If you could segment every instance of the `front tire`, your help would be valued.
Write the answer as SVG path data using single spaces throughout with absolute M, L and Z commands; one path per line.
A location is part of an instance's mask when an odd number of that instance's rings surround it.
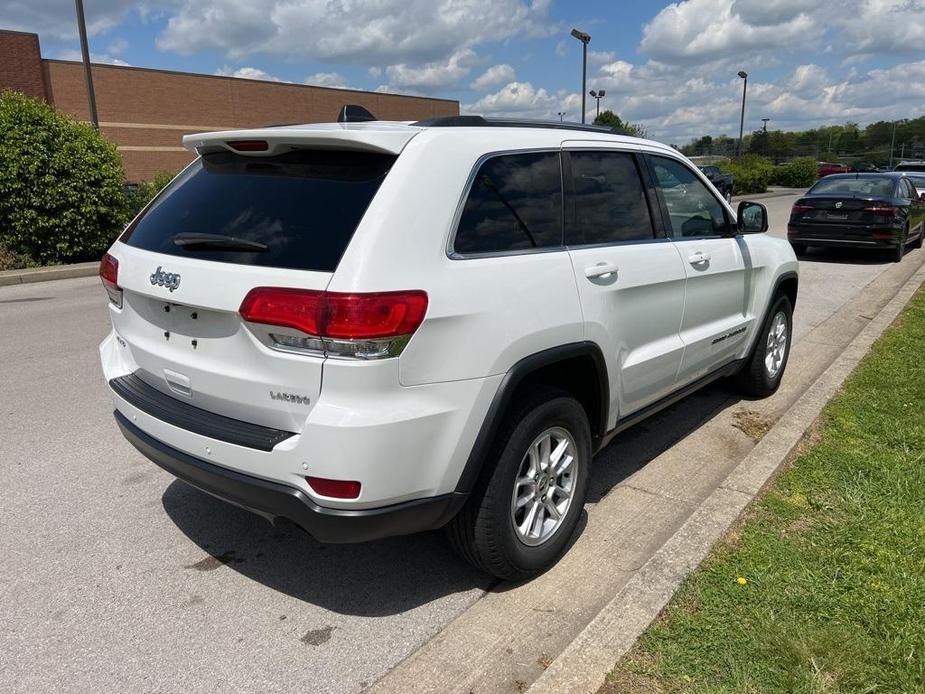
M 550 567 L 568 546 L 577 526 L 587 493 L 591 456 L 591 436 L 587 415 L 579 402 L 564 391 L 550 388 L 532 390 L 506 419 L 477 485 L 463 509 L 447 526 L 447 536 L 456 551 L 476 567 L 501 579 L 516 580 L 532 576 Z
M 778 295 L 766 317 L 756 344 L 749 359 L 735 378 L 735 384 L 740 392 L 748 396 L 761 398 L 769 396 L 778 389 L 787 364 L 792 338 L 792 306 L 788 297 L 784 295 Z

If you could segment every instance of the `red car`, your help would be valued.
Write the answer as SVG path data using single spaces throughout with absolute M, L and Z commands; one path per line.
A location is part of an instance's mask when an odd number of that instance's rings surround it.
M 820 162 L 818 166 L 818 177 L 820 178 L 832 174 L 849 173 L 849 167 L 844 164 Z

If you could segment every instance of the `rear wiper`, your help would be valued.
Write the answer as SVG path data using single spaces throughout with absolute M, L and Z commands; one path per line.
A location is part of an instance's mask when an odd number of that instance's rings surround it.
M 268 246 L 262 243 L 225 235 L 205 233 L 184 232 L 176 234 L 172 239 L 174 244 L 190 250 L 202 249 L 225 250 L 237 250 L 257 252 L 267 251 Z

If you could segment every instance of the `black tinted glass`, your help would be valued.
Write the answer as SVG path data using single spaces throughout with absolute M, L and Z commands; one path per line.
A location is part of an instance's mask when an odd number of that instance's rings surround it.
M 644 190 L 633 155 L 627 153 L 583 151 L 570 153 L 570 164 L 574 189 L 575 221 L 574 229 L 570 228 L 567 234 L 568 245 L 596 244 L 653 239 L 653 229 Z
M 395 160 L 395 156 L 370 153 L 304 150 L 271 157 L 247 157 L 228 152 L 206 154 L 166 188 L 147 211 L 121 238 L 129 245 L 159 253 L 224 262 L 271 267 L 333 272 L 365 211 Z M 266 249 L 257 250 L 223 247 L 212 238 L 210 243 L 182 243 L 196 233 L 228 237 Z
M 722 205 L 691 170 L 676 160 L 660 157 L 652 157 L 653 169 L 668 212 L 674 238 L 710 236 L 722 236 L 728 232 L 726 216 Z
M 826 177 L 817 182 L 808 192 L 812 194 L 847 193 L 863 195 L 893 196 L 896 186 L 895 178 L 883 176 L 863 178 L 859 177 L 839 178 Z
M 454 243 L 455 252 L 465 254 L 526 250 L 562 245 L 562 201 L 559 153 L 542 152 L 498 156 L 485 161 L 478 170 L 461 216 Z

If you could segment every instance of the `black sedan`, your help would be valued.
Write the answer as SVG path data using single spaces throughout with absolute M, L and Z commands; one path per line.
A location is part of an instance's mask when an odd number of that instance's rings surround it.
M 921 247 L 925 233 L 925 188 L 921 195 L 909 177 L 898 173 L 864 173 L 831 175 L 819 180 L 807 193 L 793 205 L 788 226 L 788 238 L 797 254 L 803 254 L 809 246 L 828 246 L 878 248 L 889 249 L 894 261 L 900 261 L 904 255 L 906 246 Z

